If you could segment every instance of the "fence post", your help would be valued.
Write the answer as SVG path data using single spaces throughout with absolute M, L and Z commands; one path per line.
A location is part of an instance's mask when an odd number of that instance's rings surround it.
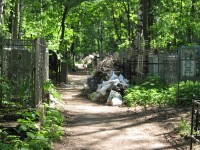
M 3 56 L 3 49 L 2 44 L 2 40 L 0 37 L 0 77 L 2 77 L 2 70 Z M 0 108 L 4 107 L 3 106 L 2 100 L 3 94 L 2 96 L 3 92 L 2 94 L 2 88 L 0 91 Z M 0 84 L 2 84 L 2 80 L 0 80 Z
M 192 114 L 191 119 L 191 132 L 190 137 L 191 135 L 190 144 L 190 150 L 192 150 L 192 146 L 193 138 L 192 140 L 193 132 L 193 122 L 194 108 L 194 100 L 192 100 L 192 112 L 191 116 Z
M 68 66 L 67 62 L 61 62 L 61 84 L 62 82 L 66 84 L 68 83 L 68 76 L 67 78 L 68 70 Z
M 45 60 L 44 60 L 45 58 L 44 57 L 45 49 L 43 49 L 44 44 L 41 39 L 36 39 L 35 42 L 35 63 L 34 61 L 35 65 L 35 85 L 34 89 L 35 93 L 35 106 L 33 107 L 37 107 L 39 105 L 43 98 L 43 82 L 45 78 L 45 70 L 44 66 Z
M 46 46 L 45 44 L 43 48 L 44 50 L 44 81 L 48 80 L 49 78 L 49 51 L 47 47 Z

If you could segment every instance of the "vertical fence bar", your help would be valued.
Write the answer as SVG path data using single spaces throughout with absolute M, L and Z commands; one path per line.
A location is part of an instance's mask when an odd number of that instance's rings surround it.
M 194 100 L 192 100 L 192 110 L 191 123 L 191 132 L 190 136 L 191 134 L 190 145 L 190 150 L 192 150 L 192 144 L 193 138 L 192 140 L 193 132 L 193 122 L 194 108 Z
M 34 96 L 34 102 L 35 100 L 34 107 L 36 107 L 39 103 L 40 99 L 39 88 L 39 47 L 40 49 L 39 45 L 39 41 L 37 38 L 35 41 L 35 63 L 34 61 L 35 67 L 35 75 L 34 73 L 35 78 L 34 93 L 35 91 Z
M 2 78 L 2 70 L 3 58 L 3 52 L 2 39 L 0 39 L 0 78 Z M 3 106 L 2 98 L 3 96 L 2 87 L 0 90 L 0 108 L 4 107 Z M 2 79 L 0 80 L 0 84 L 2 84 Z

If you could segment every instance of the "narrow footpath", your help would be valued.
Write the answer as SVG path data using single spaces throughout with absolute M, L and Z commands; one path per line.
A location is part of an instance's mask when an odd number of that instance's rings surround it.
M 171 108 L 166 108 L 166 110 L 156 108 L 149 110 L 145 111 L 140 108 L 133 108 L 113 106 L 107 106 L 104 104 L 100 104 L 93 102 L 88 99 L 79 96 L 83 88 L 87 78 L 88 70 L 83 69 L 79 69 L 78 71 L 71 73 L 68 77 L 70 83 L 59 89 L 59 90 L 63 96 L 62 96 L 64 103 L 64 115 L 66 120 L 65 124 L 63 128 L 65 132 L 62 140 L 54 144 L 54 150 L 155 150 L 178 149 L 187 149 L 183 143 L 177 143 L 172 133 L 172 128 L 173 124 L 178 116 L 175 110 Z

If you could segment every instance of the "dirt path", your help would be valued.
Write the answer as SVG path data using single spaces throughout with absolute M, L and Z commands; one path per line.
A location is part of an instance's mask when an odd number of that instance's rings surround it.
M 145 111 L 139 108 L 116 107 L 99 104 L 92 102 L 84 98 L 78 97 L 80 93 L 84 83 L 86 82 L 87 74 L 87 70 L 80 70 L 68 76 L 71 84 L 65 87 L 60 89 L 61 94 L 62 93 L 65 104 L 64 109 L 65 109 L 64 114 L 67 121 L 65 127 L 64 125 L 65 135 L 62 141 L 54 144 L 54 150 L 155 150 L 178 149 L 188 149 L 181 144 L 176 142 L 172 132 L 174 122 L 177 122 L 177 110 L 170 108 L 161 109 L 157 108 Z

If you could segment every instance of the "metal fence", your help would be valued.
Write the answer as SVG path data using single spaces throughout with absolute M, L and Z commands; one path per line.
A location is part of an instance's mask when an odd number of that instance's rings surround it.
M 157 75 L 163 78 L 165 82 L 169 85 L 169 84 L 173 84 L 177 85 L 177 100 L 183 99 L 181 95 L 180 85 L 181 81 L 200 81 L 200 46 L 182 46 L 177 49 L 177 52 L 173 53 L 163 52 L 157 53 L 153 53 L 149 51 L 141 52 L 135 51 L 132 56 L 132 58 L 128 60 L 126 59 L 123 60 L 123 69 L 122 71 L 125 77 L 131 81 L 131 84 L 139 84 L 144 82 L 147 76 L 151 75 L 153 76 Z
M 191 124 L 190 139 L 190 150 L 194 149 L 193 148 L 193 142 L 200 144 L 200 100 L 193 100 L 192 103 L 192 107 L 191 120 Z
M 122 71 L 125 77 L 130 80 L 134 83 L 139 83 L 143 82 L 147 75 L 158 75 L 162 77 L 166 80 L 167 83 L 176 83 L 180 81 L 184 81 L 189 80 L 195 81 L 200 80 L 200 46 L 190 46 L 186 47 L 182 46 L 183 47 L 179 47 L 176 53 L 172 53 L 162 52 L 155 54 L 149 51 L 142 52 L 136 51 L 132 54 L 132 58 L 127 60 L 128 59 L 123 59 L 123 67 Z
M 146 76 L 148 69 L 148 59 L 149 51 L 133 51 L 131 55 L 132 57 L 128 59 L 123 59 L 123 65 L 122 70 L 124 77 L 131 81 L 131 83 L 142 83 L 144 80 Z
M 37 107 L 42 100 L 43 94 L 43 83 L 48 77 L 48 50 L 45 43 L 43 39 L 31 40 L 17 40 L 3 39 L 0 43 L 0 52 L 1 56 L 0 61 L 0 108 L 10 108 L 15 109 L 31 107 Z

